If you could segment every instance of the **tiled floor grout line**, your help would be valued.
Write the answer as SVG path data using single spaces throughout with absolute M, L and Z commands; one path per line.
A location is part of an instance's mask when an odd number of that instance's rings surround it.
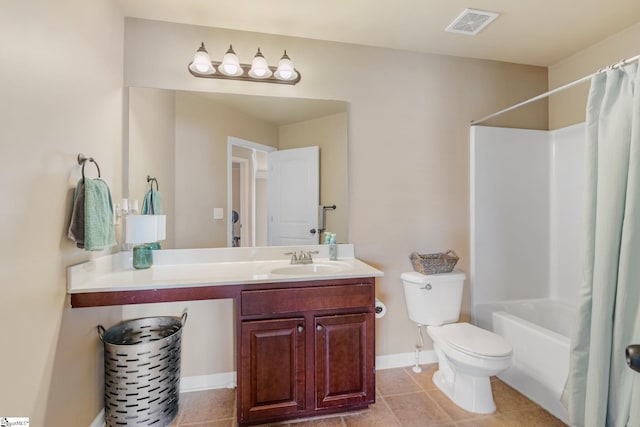
M 177 426 L 179 427 L 184 427 L 195 426 L 213 422 L 217 422 L 230 421 L 233 425 L 235 418 L 236 417 L 231 417 L 233 418 L 223 418 L 211 420 L 201 421 L 191 422 L 184 424 L 182 423 Z
M 498 397 L 502 408 L 487 419 L 484 414 L 460 413 L 452 407 L 446 399 L 440 396 L 441 391 L 429 380 L 436 368 L 432 367 L 421 374 L 415 374 L 407 368 L 400 368 L 401 372 L 390 373 L 380 378 L 376 388 L 378 408 L 373 407 L 368 410 L 356 411 L 350 414 L 338 414 L 286 421 L 274 424 L 270 423 L 256 427 L 299 427 L 325 425 L 341 427 L 375 425 L 382 425 L 377 418 L 383 416 L 385 427 L 392 424 L 401 427 L 412 425 L 424 425 L 414 418 L 408 417 L 406 411 L 413 411 L 406 406 L 406 402 L 416 402 L 425 398 L 421 393 L 427 394 L 425 404 L 441 414 L 430 421 L 425 420 L 426 425 L 446 425 L 452 427 L 473 426 L 477 424 L 501 426 L 508 420 L 522 419 L 535 420 L 539 412 L 539 406 L 532 401 L 528 404 L 519 397 L 511 397 L 512 393 L 519 393 L 508 385 L 492 378 L 492 388 L 497 387 Z M 223 392 L 224 406 L 215 405 L 209 415 L 184 416 L 184 422 L 172 423 L 171 427 L 200 427 L 211 425 L 238 427 L 237 418 L 237 396 L 232 397 Z M 189 413 L 198 414 L 199 410 L 192 403 L 189 406 Z M 318 420 L 341 417 L 324 423 Z M 193 395 L 197 398 L 193 402 L 200 402 L 203 396 Z M 556 426 L 556 423 L 550 422 L 543 424 Z M 229 406 L 233 407 L 233 413 L 228 412 Z M 372 410 L 376 411 L 372 414 L 365 413 Z M 218 412 L 224 407 L 225 413 Z M 382 393 L 389 389 L 392 393 Z M 203 404 L 198 403 L 198 408 Z
M 403 367 L 403 372 L 405 372 L 411 379 L 427 396 L 447 417 L 451 419 L 451 421 L 457 424 L 457 421 L 463 421 L 461 420 L 456 420 L 447 412 L 446 408 L 442 407 L 438 401 L 432 397 L 429 391 L 434 390 L 432 389 L 427 390 L 422 384 L 418 382 L 415 375 L 413 375 L 404 368 Z M 472 416 L 468 418 L 470 419 L 476 418 Z
M 393 410 L 389 405 L 384 397 L 384 396 L 379 397 L 381 398 L 384 403 L 384 404 L 387 409 L 392 415 L 393 417 L 396 421 L 398 425 L 398 426 L 402 427 L 402 423 Z
M 429 393 L 423 390 L 423 391 L 427 396 L 427 398 L 431 400 L 452 422 L 456 423 L 458 421 L 454 419 L 453 418 L 446 409 L 441 406 L 437 400 L 432 397 Z M 469 418 L 472 419 L 473 417 Z
M 402 396 L 417 393 L 423 392 L 423 390 L 419 389 L 421 390 L 416 390 L 404 391 L 395 393 L 387 394 L 382 395 L 382 397 L 391 397 Z
M 427 389 L 417 380 L 415 375 L 412 375 L 409 371 L 404 368 L 402 368 L 402 369 L 412 380 L 417 386 L 426 392 L 434 390 L 439 390 L 435 385 L 434 383 L 434 388 L 431 388 Z
M 343 427 L 347 427 L 344 415 L 337 413 L 332 413 L 334 414 L 329 414 L 313 416 L 309 416 L 298 420 L 295 419 L 287 421 L 282 421 L 284 422 L 283 426 L 289 426 L 294 427 L 298 424 L 303 424 L 307 422 L 321 421 L 323 420 L 340 418 Z M 354 411 L 357 413 L 365 411 L 369 409 L 361 409 L 363 410 Z M 264 427 L 263 425 L 259 425 L 255 427 Z M 280 426 L 282 423 L 277 423 L 276 425 Z M 267 425 L 271 426 L 271 424 L 267 424 Z
M 430 400 L 449 418 L 450 418 L 453 423 L 473 421 L 473 420 L 482 418 L 482 414 L 468 413 L 468 416 L 463 419 L 459 420 L 454 419 L 444 407 L 435 399 L 431 395 L 430 391 L 436 390 L 441 393 L 441 391 L 437 388 L 431 388 L 427 389 L 417 380 L 415 376 L 410 373 L 406 368 L 402 368 L 402 370 L 413 382 L 421 391 L 425 393 Z M 523 409 L 514 409 L 510 411 L 502 412 L 503 413 L 513 413 L 519 411 Z M 387 395 L 390 396 L 399 396 L 409 394 L 412 392 L 408 392 L 406 393 L 400 393 L 393 395 Z

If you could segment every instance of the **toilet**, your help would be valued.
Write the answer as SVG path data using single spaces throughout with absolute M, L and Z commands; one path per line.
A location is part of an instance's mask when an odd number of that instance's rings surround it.
M 465 274 L 455 270 L 449 273 L 426 275 L 415 272 L 406 272 L 401 275 L 408 313 L 411 320 L 421 326 L 427 326 L 427 332 L 433 343 L 439 366 L 432 379 L 436 386 L 458 406 L 470 412 L 484 414 L 493 413 L 496 409 L 491 389 L 490 376 L 496 375 L 511 366 L 512 346 L 499 335 L 468 323 L 455 323 L 459 320 Z

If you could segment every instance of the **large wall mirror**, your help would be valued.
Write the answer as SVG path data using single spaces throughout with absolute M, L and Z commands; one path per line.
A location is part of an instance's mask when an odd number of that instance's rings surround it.
M 348 211 L 347 194 L 347 118 L 348 104 L 341 101 L 318 100 L 180 91 L 149 88 L 128 88 L 127 142 L 123 164 L 125 173 L 124 181 L 128 198 L 142 201 L 150 186 L 146 177 L 156 178 L 162 199 L 162 208 L 167 217 L 167 240 L 161 245 L 165 248 L 194 248 L 240 246 L 264 246 L 277 241 L 272 237 L 270 219 L 267 215 L 268 196 L 267 185 L 273 183 L 273 170 L 269 170 L 269 154 L 276 151 L 280 154 L 309 151 L 306 147 L 319 147 L 319 169 L 317 213 L 319 220 L 325 214 L 326 230 L 336 233 L 340 242 L 347 242 Z M 304 180 L 301 168 L 294 168 L 281 173 L 280 180 L 295 187 Z M 300 203 L 297 196 L 284 205 L 284 221 Z M 321 209 L 335 205 L 335 209 Z

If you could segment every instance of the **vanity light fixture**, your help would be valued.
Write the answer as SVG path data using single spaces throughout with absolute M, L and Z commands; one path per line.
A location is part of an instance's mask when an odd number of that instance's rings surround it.
M 283 56 L 280 59 L 277 67 L 269 66 L 259 47 L 253 59 L 251 64 L 241 64 L 231 45 L 223 57 L 222 61 L 211 61 L 210 57 L 205 47 L 203 41 L 197 50 L 193 60 L 188 66 L 189 72 L 195 77 L 239 80 L 296 85 L 301 79 L 301 75 L 295 68 L 285 49 Z
M 295 79 L 297 77 L 297 73 L 294 68 L 293 64 L 285 50 L 283 55 L 280 60 L 278 64 L 277 70 L 275 72 L 275 77 L 279 79 L 287 81 Z
M 271 77 L 273 74 L 268 65 L 266 60 L 258 47 L 258 50 L 252 61 L 251 68 L 248 73 L 248 75 L 256 79 L 262 79 Z
M 219 65 L 218 70 L 223 74 L 227 76 L 238 76 L 243 74 L 243 71 L 240 67 L 239 59 L 233 50 L 231 44 L 224 56 L 221 64 Z
M 213 66 L 209 55 L 203 42 L 200 47 L 196 52 L 194 59 L 189 65 L 189 69 L 193 72 L 198 72 L 196 73 L 207 75 L 215 73 L 215 70 Z

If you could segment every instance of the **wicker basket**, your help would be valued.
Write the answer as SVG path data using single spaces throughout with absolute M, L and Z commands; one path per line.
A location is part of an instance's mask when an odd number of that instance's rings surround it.
M 138 319 L 123 322 L 105 331 L 101 325 L 98 326 L 98 333 L 104 345 L 105 390 L 104 397 L 106 427 L 127 426 L 167 426 L 178 413 L 179 403 L 181 332 L 186 319 L 186 311 L 181 318 L 173 317 L 154 317 Z
M 410 256 L 414 271 L 423 274 L 431 274 L 448 273 L 452 271 L 459 258 L 454 251 L 449 250 L 445 253 L 425 254 L 418 254 L 417 252 L 413 252 Z

